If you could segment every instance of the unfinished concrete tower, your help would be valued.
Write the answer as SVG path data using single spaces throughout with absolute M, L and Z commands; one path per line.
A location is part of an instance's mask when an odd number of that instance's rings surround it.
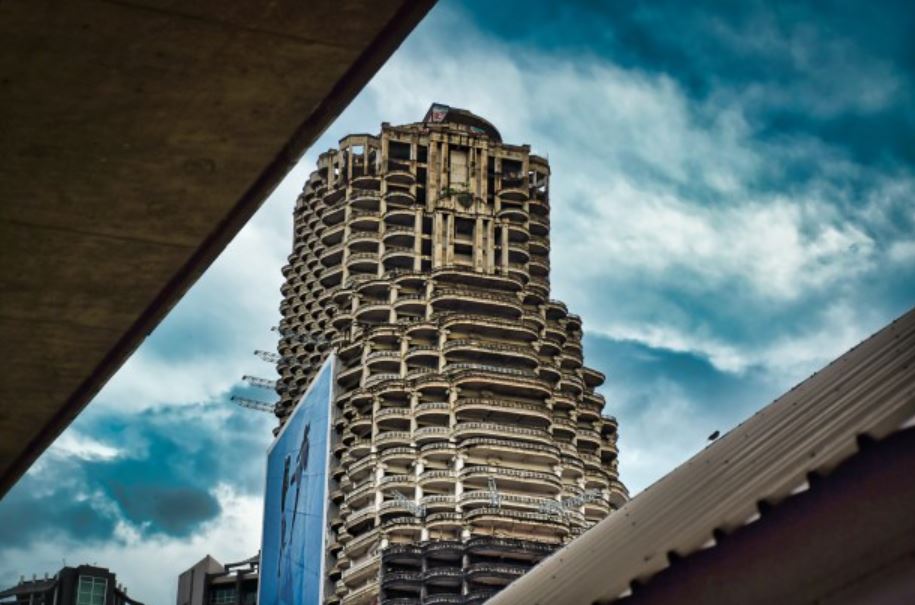
M 623 504 L 627 492 L 618 480 L 616 419 L 602 415 L 605 399 L 594 390 L 605 379 L 600 372 L 583 366 L 581 319 L 549 296 L 549 164 L 526 146 L 506 145 L 490 122 L 463 110 L 433 104 L 422 122 L 397 127 L 383 124 L 380 135 L 347 135 L 338 149 L 322 154 L 296 205 L 294 250 L 284 271 L 278 416 L 284 420 L 331 349 L 339 357 L 335 458 L 331 551 L 337 563 L 327 571 L 337 591 L 330 601 L 345 604 L 480 603 L 557 548 Z

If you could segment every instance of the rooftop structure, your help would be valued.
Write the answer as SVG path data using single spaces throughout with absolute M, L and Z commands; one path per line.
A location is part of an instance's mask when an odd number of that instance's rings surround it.
M 525 146 L 506 144 L 491 123 L 469 112 L 435 104 L 421 122 L 402 126 L 383 124 L 380 135 L 354 134 L 341 139 L 340 147 L 322 154 L 296 205 L 294 249 L 284 270 L 277 413 L 282 423 L 333 348 L 339 357 L 334 477 L 341 487 L 331 495 L 339 510 L 331 519 L 335 565 L 328 571 L 338 590 L 332 601 L 345 604 L 481 603 L 532 565 L 621 506 L 628 496 L 617 475 L 617 420 L 602 414 L 605 402 L 596 390 L 605 376 L 583 364 L 581 319 L 550 297 L 549 163 Z
M 5 590 L 0 590 L 0 603 L 22 605 L 144 605 L 127 596 L 127 588 L 117 583 L 115 574 L 106 569 L 92 565 L 82 565 L 75 567 L 64 567 L 51 577 L 46 573 L 42 579 L 34 575 L 30 581 L 23 577 L 18 584 Z

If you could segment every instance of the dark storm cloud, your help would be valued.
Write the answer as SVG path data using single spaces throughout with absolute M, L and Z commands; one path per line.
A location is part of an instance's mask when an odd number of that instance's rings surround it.
M 794 136 L 813 137 L 846 150 L 855 161 L 871 165 L 915 165 L 915 147 L 910 144 L 915 134 L 915 99 L 912 76 L 915 66 L 915 9 L 905 1 L 881 3 L 879 9 L 866 2 L 751 2 L 733 3 L 709 1 L 685 3 L 672 1 L 650 3 L 589 1 L 529 4 L 470 2 L 469 9 L 480 28 L 521 45 L 532 45 L 552 53 L 601 57 L 623 67 L 647 73 L 659 73 L 676 80 L 694 99 L 739 103 L 761 139 Z
M 98 508 L 96 503 L 86 497 L 75 498 L 75 494 L 84 494 L 81 469 L 78 464 L 68 463 L 56 464 L 38 473 L 28 473 L 0 502 L 0 543 L 5 547 L 24 547 L 37 537 L 45 535 L 58 537 L 62 536 L 91 543 L 112 539 L 118 516 L 108 511 Z
M 201 524 L 217 517 L 222 510 L 212 491 L 222 482 L 245 493 L 257 493 L 263 482 L 263 456 L 270 438 L 271 419 L 266 415 L 241 409 L 228 403 L 228 395 L 218 402 L 179 406 L 167 406 L 132 415 L 88 411 L 72 428 L 120 451 L 116 457 L 61 458 L 61 452 L 48 451 L 36 470 L 25 477 L 0 503 L 0 544 L 22 545 L 41 535 L 65 535 L 85 542 L 113 540 L 117 520 L 125 520 L 143 535 L 186 537 L 195 532 Z

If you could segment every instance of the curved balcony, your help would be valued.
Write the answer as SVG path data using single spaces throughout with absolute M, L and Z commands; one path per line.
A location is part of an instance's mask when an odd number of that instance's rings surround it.
M 463 412 L 479 412 L 483 413 L 502 412 L 543 420 L 547 422 L 551 420 L 551 413 L 545 404 L 538 404 L 525 403 L 503 399 L 487 398 L 459 398 L 455 404 L 455 411 L 459 414 Z
M 419 591 L 422 580 L 422 572 L 418 571 L 399 571 L 395 572 L 388 572 L 382 575 L 381 584 L 383 588 L 405 591 Z
M 464 468 L 460 473 L 460 478 L 466 483 L 465 488 L 475 483 L 483 487 L 487 486 L 489 478 L 494 477 L 499 485 L 504 485 L 513 491 L 540 492 L 550 494 L 557 494 L 561 487 L 561 480 L 554 474 L 542 472 L 484 465 L 475 465 Z
M 552 362 L 546 361 L 542 358 L 540 358 L 540 363 L 537 368 L 538 375 L 547 382 L 554 384 L 560 379 L 562 374 L 560 370 L 553 365 Z
M 371 504 L 348 514 L 343 522 L 346 529 L 350 531 L 355 527 L 366 522 L 373 520 L 377 511 L 375 505 Z
M 513 565 L 504 563 L 486 562 L 481 562 L 469 565 L 466 570 L 466 575 L 468 580 L 481 584 L 503 586 L 516 579 L 528 571 L 529 567 L 522 565 Z
M 501 209 L 496 214 L 497 218 L 507 220 L 522 225 L 528 220 L 528 214 L 522 205 L 508 204 L 502 204 Z
M 465 605 L 482 605 L 495 595 L 497 591 L 495 590 L 475 590 L 464 595 L 462 603 Z
M 370 602 L 378 596 L 379 590 L 377 583 L 371 582 L 360 588 L 352 590 L 339 601 L 339 605 L 362 605 Z M 327 605 L 332 604 L 328 601 Z
M 416 179 L 415 175 L 411 172 L 410 163 L 407 161 L 402 161 L 390 159 L 387 162 L 386 171 L 383 176 L 387 182 L 408 185 L 413 184 Z
M 321 216 L 321 222 L 328 227 L 343 223 L 345 217 L 346 209 L 345 205 L 339 205 L 328 208 Z
M 380 186 L 380 179 L 379 175 L 364 171 L 364 168 L 360 167 L 357 172 L 356 165 L 353 169 L 354 173 L 351 180 L 353 188 L 353 195 L 357 192 L 364 194 L 364 192 L 372 193 L 376 193 Z M 374 169 L 370 165 L 369 170 Z
M 460 441 L 464 439 L 475 437 L 487 437 L 502 438 L 539 443 L 548 445 L 552 443 L 552 437 L 544 430 L 487 422 L 468 422 L 464 421 L 456 425 L 453 430 L 454 437 Z
M 362 376 L 363 368 L 361 364 L 357 364 L 351 367 L 343 367 L 338 370 L 336 378 L 338 384 L 339 384 L 345 388 L 353 388 L 358 384 Z
M 347 257 L 345 264 L 350 271 L 358 273 L 368 273 L 373 275 L 377 273 L 378 265 L 379 261 L 377 253 L 373 252 L 359 252 L 361 253 L 352 254 Z
M 539 236 L 546 237 L 549 235 L 550 225 L 549 217 L 531 214 L 529 218 L 529 224 L 530 234 L 533 236 Z
M 547 536 L 554 536 L 560 539 L 569 534 L 569 527 L 558 516 L 545 513 L 521 511 L 517 511 L 499 507 L 485 507 L 465 512 L 463 516 L 465 520 L 490 527 L 501 527 L 507 529 L 519 529 Z
M 337 265 L 321 271 L 320 276 L 320 283 L 325 288 L 332 288 L 340 284 L 342 280 L 342 274 L 343 270 L 341 266 Z
M 436 416 L 443 416 L 447 417 L 450 413 L 451 407 L 447 401 L 425 401 L 418 404 L 414 413 L 417 419 L 422 418 L 427 420 Z
M 553 465 L 558 464 L 560 459 L 560 452 L 557 444 L 545 444 L 487 437 L 476 437 L 463 440 L 459 448 L 466 452 L 485 457 L 497 455 L 506 459 L 517 458 L 536 464 Z
M 363 232 L 377 232 L 379 223 L 381 219 L 379 210 L 352 210 L 349 215 L 348 224 L 352 230 Z
M 432 276 L 437 283 L 448 284 L 448 288 L 452 284 L 459 287 L 467 286 L 480 288 L 486 291 L 505 293 L 517 292 L 523 287 L 523 283 L 509 276 L 497 274 L 481 273 L 477 272 L 471 267 L 460 265 L 448 265 L 432 271 Z
M 346 569 L 342 571 L 341 577 L 344 582 L 348 584 L 358 583 L 365 580 L 368 576 L 377 573 L 377 569 L 380 563 L 380 556 L 376 555 L 362 560 Z
M 354 318 L 353 314 L 348 312 L 343 312 L 335 315 L 331 320 L 331 324 L 336 331 L 345 331 L 351 324 Z
M 326 192 L 322 198 L 323 204 L 330 206 L 344 197 L 346 193 L 345 187 L 340 187 L 339 185 L 335 185 L 335 187 Z
M 520 243 L 509 243 L 508 250 L 509 248 L 509 262 L 523 264 L 528 262 L 531 256 L 528 250 L 528 244 Z
M 437 347 L 431 346 L 421 346 L 408 349 L 405 356 L 405 360 L 412 365 L 420 365 L 437 366 L 439 358 L 439 352 Z
M 437 488 L 450 491 L 450 488 L 456 480 L 456 475 L 454 471 L 442 469 L 425 470 L 418 478 L 419 485 L 425 488 Z
M 455 386 L 467 385 L 489 390 L 494 390 L 500 387 L 508 389 L 515 395 L 535 397 L 548 396 L 552 393 L 551 385 L 538 377 L 535 372 L 485 364 L 469 363 L 454 363 L 445 367 L 445 372 L 450 375 Z
M 416 458 L 415 449 L 412 447 L 398 447 L 386 449 L 379 453 L 379 460 L 386 463 L 401 462 L 411 462 Z
M 395 269 L 399 268 L 406 269 L 413 269 L 416 253 L 412 247 L 408 247 L 390 246 L 385 249 L 382 259 L 386 269 Z
M 501 180 L 501 188 L 496 194 L 504 200 L 522 202 L 527 201 L 529 194 L 527 179 L 523 177 L 503 177 Z
M 498 359 L 505 359 L 515 362 L 527 363 L 531 369 L 536 367 L 539 360 L 532 346 L 523 346 L 492 342 L 474 339 L 457 339 L 444 342 L 443 351 L 446 355 L 450 353 L 463 354 L 482 361 L 481 356 L 486 356 Z
M 379 387 L 385 382 L 389 381 L 396 382 L 401 386 L 403 383 L 399 374 L 391 373 L 383 373 L 381 374 L 375 374 L 366 378 L 364 387 L 368 388 Z
M 420 504 L 424 506 L 427 511 L 453 511 L 456 503 L 455 495 L 451 494 L 433 494 L 424 496 L 421 499 Z
M 415 202 L 415 196 L 409 189 L 395 188 L 389 188 L 387 192 L 382 196 L 389 207 L 407 207 L 412 206 Z
M 340 224 L 325 229 L 321 233 L 321 243 L 325 246 L 333 246 L 334 244 L 338 244 L 343 241 L 343 232 L 345 229 L 344 225 Z
M 580 356 L 563 353 L 559 359 L 560 364 L 563 370 L 572 372 L 578 369 L 582 368 L 582 359 Z
M 520 301 L 514 295 L 498 294 L 473 289 L 455 288 L 438 288 L 433 291 L 430 301 L 436 309 L 464 312 L 473 309 L 485 313 L 499 314 L 519 318 L 524 314 Z
M 405 248 L 413 249 L 415 239 L 415 235 L 413 227 L 401 225 L 387 225 L 383 237 L 385 246 Z
M 528 263 L 528 269 L 531 275 L 543 278 L 549 276 L 549 262 L 533 255 Z
M 554 502 L 554 498 L 549 498 L 530 496 L 520 494 L 502 493 L 499 496 L 499 501 L 502 506 L 509 508 L 519 508 L 538 511 L 544 501 L 549 501 Z M 494 506 L 493 494 L 488 490 L 476 490 L 464 492 L 461 496 L 460 500 L 462 507 L 466 510 L 479 507 Z
M 579 444 L 588 443 L 594 445 L 595 448 L 600 447 L 601 441 L 599 433 L 593 429 L 581 429 L 581 428 L 576 431 L 576 439 Z
M 592 472 L 602 470 L 601 458 L 597 455 L 585 452 L 579 452 L 578 456 L 581 460 L 585 470 Z
M 430 585 L 443 586 L 459 586 L 463 583 L 464 573 L 462 568 L 458 566 L 452 567 L 433 567 L 426 570 L 423 574 L 423 578 L 424 582 Z
M 601 372 L 593 368 L 583 367 L 581 370 L 583 379 L 586 386 L 590 389 L 596 388 L 604 383 L 607 377 Z
M 448 439 L 451 431 L 448 427 L 438 426 L 426 426 L 415 430 L 414 435 L 414 439 L 417 445 L 421 445 L 426 443 L 440 441 Z
M 393 304 L 394 308 L 400 313 L 408 313 L 418 315 L 425 315 L 426 303 L 424 294 L 404 294 L 397 297 Z
M 442 594 L 427 594 L 423 601 L 423 605 L 464 605 L 464 597 L 459 594 L 440 593 Z
M 384 215 L 384 221 L 387 228 L 396 225 L 411 227 L 411 229 L 415 228 L 416 212 L 414 209 L 398 208 L 389 208 Z
M 422 546 L 422 551 L 424 556 L 429 559 L 452 561 L 461 559 L 464 553 L 464 543 L 457 541 L 445 540 L 425 541 Z
M 461 513 L 455 512 L 437 512 L 426 516 L 425 523 L 426 527 L 431 530 L 458 530 L 462 527 L 463 521 L 463 517 Z
M 374 439 L 374 444 L 380 449 L 390 447 L 401 447 L 411 445 L 411 436 L 409 431 L 390 431 L 386 432 L 379 432 Z
M 400 371 L 401 357 L 400 351 L 380 350 L 370 352 L 365 358 L 365 365 L 371 374 L 384 373 L 396 373 Z
M 415 565 L 418 566 L 421 564 L 422 552 L 420 546 L 409 544 L 393 544 L 382 550 L 382 559 L 385 564 Z
M 375 415 L 375 420 L 381 425 L 388 422 L 409 420 L 412 416 L 410 408 L 392 407 L 378 409 Z
M 552 431 L 553 435 L 561 438 L 570 439 L 576 434 L 577 425 L 576 421 L 566 417 L 554 417 L 552 423 Z
M 581 396 L 584 389 L 582 381 L 579 377 L 565 373 L 564 372 L 559 382 L 558 388 L 563 392 L 570 395 L 573 399 Z
M 556 546 L 549 543 L 488 536 L 474 536 L 466 543 L 465 550 L 470 554 L 495 557 L 504 555 L 506 553 L 524 553 L 536 559 L 543 558 L 555 552 Z
M 430 460 L 436 460 L 442 462 L 449 462 L 453 456 L 456 448 L 455 444 L 445 441 L 436 441 L 434 442 L 426 443 L 421 446 L 420 451 L 423 456 Z
M 421 531 L 421 520 L 416 517 L 405 517 L 398 517 L 385 521 L 382 525 L 382 529 L 389 533 L 395 533 L 404 534 L 418 538 Z
M 377 253 L 379 248 L 380 241 L 377 233 L 369 231 L 353 231 L 346 243 L 350 252 L 354 254 L 361 252 L 370 252 Z
M 471 330 L 485 337 L 490 337 L 521 340 L 533 342 L 539 338 L 538 330 L 529 325 L 513 320 L 508 320 L 481 314 L 456 313 L 443 318 L 441 324 L 443 328 L 458 330 Z

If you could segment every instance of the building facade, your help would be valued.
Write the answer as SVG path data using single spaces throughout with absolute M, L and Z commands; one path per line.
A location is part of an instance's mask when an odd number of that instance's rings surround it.
M 42 579 L 35 576 L 30 580 L 22 578 L 18 584 L 0 592 L 0 603 L 22 605 L 144 605 L 127 596 L 127 588 L 117 583 L 116 575 L 105 568 L 89 565 L 81 565 L 74 567 L 65 566 L 52 576 L 46 574 Z
M 335 458 L 331 550 L 337 562 L 328 572 L 337 589 L 330 602 L 361 604 L 480 603 L 556 549 L 619 507 L 628 497 L 617 473 L 617 422 L 602 413 L 605 399 L 595 391 L 605 376 L 583 364 L 581 319 L 550 297 L 549 164 L 526 146 L 506 145 L 490 122 L 463 110 L 433 104 L 422 122 L 397 127 L 383 124 L 380 135 L 350 135 L 341 140 L 339 148 L 322 154 L 296 205 L 294 248 L 284 269 L 277 412 L 282 423 L 332 349 L 339 355 Z
M 257 600 L 259 573 L 259 554 L 242 561 L 223 565 L 211 555 L 207 555 L 179 576 L 176 605 L 255 605 Z

